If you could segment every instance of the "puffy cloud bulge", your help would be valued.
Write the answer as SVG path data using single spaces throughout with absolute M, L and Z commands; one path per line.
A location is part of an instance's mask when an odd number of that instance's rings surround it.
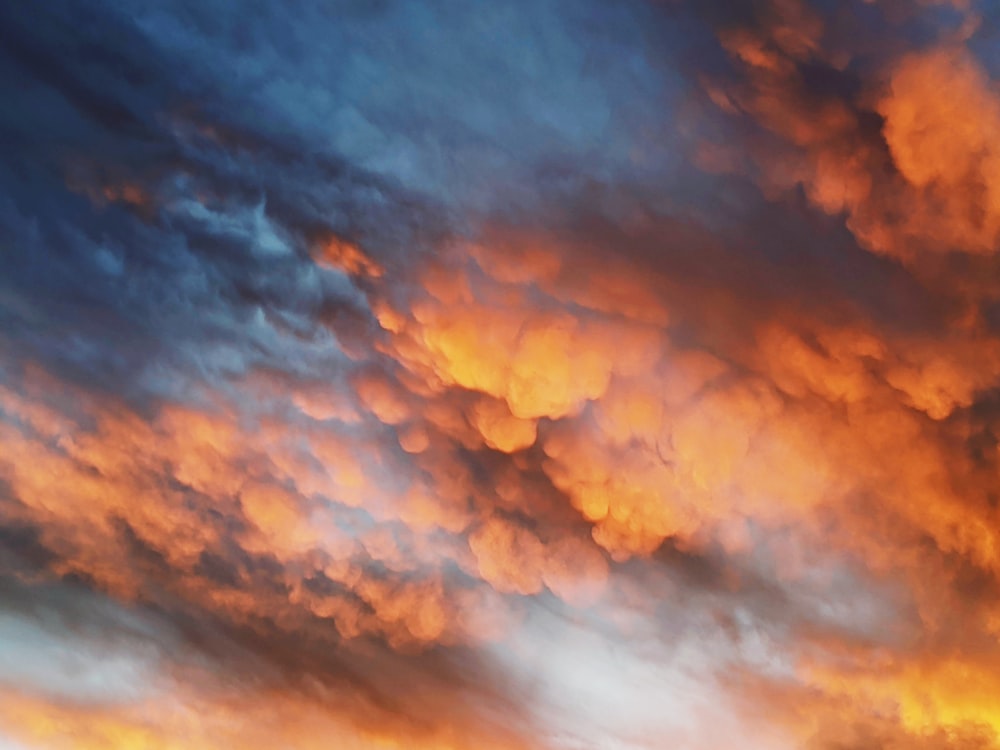
M 199 2 L 124 9 L 105 3 L 4 9 L 0 83 L 17 104 L 0 121 L 3 139 L 15 144 L 0 176 L 0 583 L 0 742 L 24 748 L 324 747 L 391 748 L 1000 748 L 1000 530 L 998 445 L 1000 184 L 997 13 L 989 3 L 756 1 L 742 4 L 634 1 L 614 6 L 552 2 L 470 9 L 446 3 L 303 3 L 299 13 Z

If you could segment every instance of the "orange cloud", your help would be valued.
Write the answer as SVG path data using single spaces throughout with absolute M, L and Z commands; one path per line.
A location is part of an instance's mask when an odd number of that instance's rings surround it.
M 801 67 L 805 64 L 841 70 L 849 59 L 844 49 L 824 49 L 824 20 L 794 2 L 772 2 L 767 5 L 766 20 L 756 28 L 732 28 L 719 33 L 721 44 L 744 69 L 743 82 L 729 85 L 705 80 L 707 98 L 730 117 L 748 116 L 779 138 L 769 146 L 750 143 L 748 154 L 767 197 L 776 197 L 801 185 L 812 202 L 828 214 L 846 214 L 847 224 L 862 245 L 872 251 L 900 258 L 912 264 L 925 255 L 961 251 L 973 254 L 995 254 L 1000 226 L 1000 170 L 991 135 L 1000 123 L 1000 100 L 995 85 L 964 47 L 968 34 L 944 40 L 938 48 L 904 55 L 891 62 L 880 79 L 867 80 L 868 90 L 854 100 L 810 87 Z M 871 139 L 862 120 L 868 110 L 882 117 L 881 139 Z M 741 161 L 712 159 L 701 161 L 710 171 L 743 169 Z M 704 154 L 718 153 L 723 146 L 705 141 L 700 147 Z
M 316 260 L 322 266 L 338 269 L 349 275 L 379 279 L 384 273 L 383 267 L 366 253 L 357 245 L 339 237 L 334 236 L 322 243 L 316 253 Z

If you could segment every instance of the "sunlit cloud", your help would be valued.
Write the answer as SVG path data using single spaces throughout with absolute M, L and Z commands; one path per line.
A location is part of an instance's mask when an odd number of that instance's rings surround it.
M 1 10 L 0 85 L 12 105 L 0 124 L 8 149 L 0 180 L 0 748 L 350 748 L 550 750 L 752 747 L 767 750 L 1000 748 L 1000 399 L 1000 286 L 1000 182 L 998 13 L 988 2 L 755 0 L 751 2 L 500 3 L 478 12 L 450 2 L 304 4 L 295 14 L 212 2 L 132 10 L 59 1 Z

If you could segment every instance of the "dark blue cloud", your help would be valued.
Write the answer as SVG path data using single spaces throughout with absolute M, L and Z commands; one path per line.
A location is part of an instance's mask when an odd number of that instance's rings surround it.
M 253 323 L 258 308 L 306 326 L 331 306 L 364 306 L 349 283 L 318 275 L 306 256 L 310 243 L 333 232 L 361 241 L 378 256 L 417 254 L 470 208 L 494 210 L 539 203 L 547 167 L 559 185 L 603 179 L 667 158 L 667 144 L 654 144 L 637 157 L 635 139 L 662 119 L 675 83 L 647 60 L 642 28 L 648 8 L 545 2 L 503 7 L 440 3 L 298 3 L 293 10 L 262 4 L 188 3 L 135 5 L 55 2 L 36 12 L 16 5 L 4 8 L 0 85 L 7 100 L 19 102 L 0 119 L 3 140 L 12 145 L 0 176 L 3 195 L 0 229 L 6 264 L 1 311 L 6 334 L 21 352 L 93 382 L 143 390 L 154 362 L 172 368 L 193 357 L 205 373 L 225 374 L 273 359 L 296 360 L 271 332 Z

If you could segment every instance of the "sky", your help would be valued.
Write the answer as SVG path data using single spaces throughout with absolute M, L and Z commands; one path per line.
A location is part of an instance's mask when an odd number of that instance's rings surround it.
M 285 2 L 53 0 L 0 4 L 0 543 L 0 750 L 662 750 L 1000 750 L 1000 5 L 993 0 L 299 0 Z

